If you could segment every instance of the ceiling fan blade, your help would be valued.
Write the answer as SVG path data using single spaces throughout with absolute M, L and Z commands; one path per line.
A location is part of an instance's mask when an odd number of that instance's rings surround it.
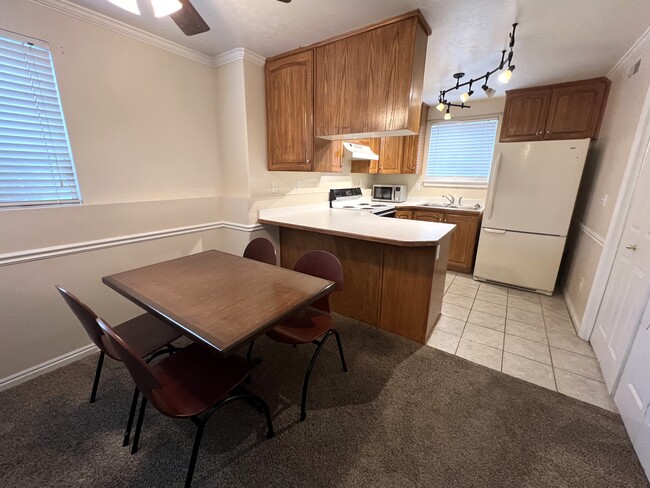
M 194 7 L 189 0 L 178 0 L 184 5 L 181 9 L 170 15 L 171 19 L 175 22 L 185 35 L 191 36 L 209 31 L 210 28 Z

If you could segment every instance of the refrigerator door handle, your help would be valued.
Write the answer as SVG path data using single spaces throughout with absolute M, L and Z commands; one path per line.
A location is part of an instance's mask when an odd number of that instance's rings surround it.
M 486 228 L 483 228 L 484 231 L 488 233 L 495 234 L 504 234 L 508 231 L 505 230 L 495 229 Z
M 487 207 L 487 219 L 491 219 L 494 205 L 494 201 L 496 197 L 495 193 L 497 188 L 498 179 L 498 175 L 500 167 L 501 159 L 501 153 L 499 153 L 496 158 L 494 170 L 492 175 L 493 181 L 489 189 Z

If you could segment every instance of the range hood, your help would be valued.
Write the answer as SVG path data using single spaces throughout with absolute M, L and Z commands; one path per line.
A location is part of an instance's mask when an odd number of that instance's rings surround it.
M 378 160 L 379 156 L 373 152 L 369 146 L 350 142 L 343 142 L 344 154 L 345 157 L 351 160 Z

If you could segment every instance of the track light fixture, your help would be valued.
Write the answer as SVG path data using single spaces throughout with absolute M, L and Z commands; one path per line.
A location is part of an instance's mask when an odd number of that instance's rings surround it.
M 443 120 L 451 120 L 450 107 L 467 108 L 471 108 L 466 103 L 474 93 L 472 89 L 473 84 L 483 81 L 481 88 L 489 99 L 495 95 L 496 90 L 488 85 L 488 80 L 491 75 L 500 72 L 498 76 L 499 81 L 506 84 L 510 79 L 515 68 L 512 63 L 513 55 L 513 50 L 515 43 L 515 33 L 518 22 L 512 25 L 512 31 L 509 35 L 509 41 L 508 50 L 502 50 L 500 63 L 496 68 L 477 78 L 473 78 L 466 82 L 460 84 L 460 80 L 465 76 L 465 73 L 460 72 L 453 75 L 456 80 L 456 84 L 448 89 L 440 91 L 438 99 L 439 103 L 436 105 L 436 109 L 442 112 L 447 109 Z M 469 88 L 460 95 L 460 104 L 448 102 L 447 95 L 451 92 L 458 90 L 466 86 Z

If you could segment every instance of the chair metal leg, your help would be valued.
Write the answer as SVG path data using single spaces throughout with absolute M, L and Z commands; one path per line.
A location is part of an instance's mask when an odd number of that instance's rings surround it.
M 313 355 L 307 370 L 304 380 L 302 392 L 301 412 L 300 417 L 300 421 L 304 421 L 306 418 L 306 408 L 307 394 L 310 377 L 316 360 L 320 352 L 327 340 L 332 334 L 332 332 L 330 329 L 324 336 L 321 340 Z
M 130 441 L 130 435 L 137 405 L 139 397 L 139 391 L 136 386 L 134 390 L 128 418 L 127 425 L 123 442 L 123 446 L 127 446 Z
M 144 395 L 141 402 L 140 409 L 133 441 L 131 452 L 131 454 L 135 454 L 137 452 L 138 448 L 139 439 L 144 418 L 145 411 L 147 403 L 147 399 Z
M 196 420 L 193 419 L 197 425 L 197 431 L 195 435 L 192 452 L 186 478 L 185 484 L 185 488 L 189 488 L 191 486 L 196 463 L 201 442 L 203 434 L 204 427 L 207 419 L 201 420 L 196 419 Z
M 248 351 L 247 354 L 247 359 L 248 363 L 251 363 L 253 350 L 255 341 L 251 341 L 251 342 L 249 345 Z
M 105 353 L 101 350 L 98 361 L 93 385 L 90 399 L 90 403 L 94 403 L 96 400 L 96 395 L 103 364 Z
M 346 372 L 348 371 L 345 360 L 341 341 L 339 332 L 334 329 L 331 329 L 331 331 L 334 335 L 337 341 L 340 358 L 342 363 L 343 371 Z

